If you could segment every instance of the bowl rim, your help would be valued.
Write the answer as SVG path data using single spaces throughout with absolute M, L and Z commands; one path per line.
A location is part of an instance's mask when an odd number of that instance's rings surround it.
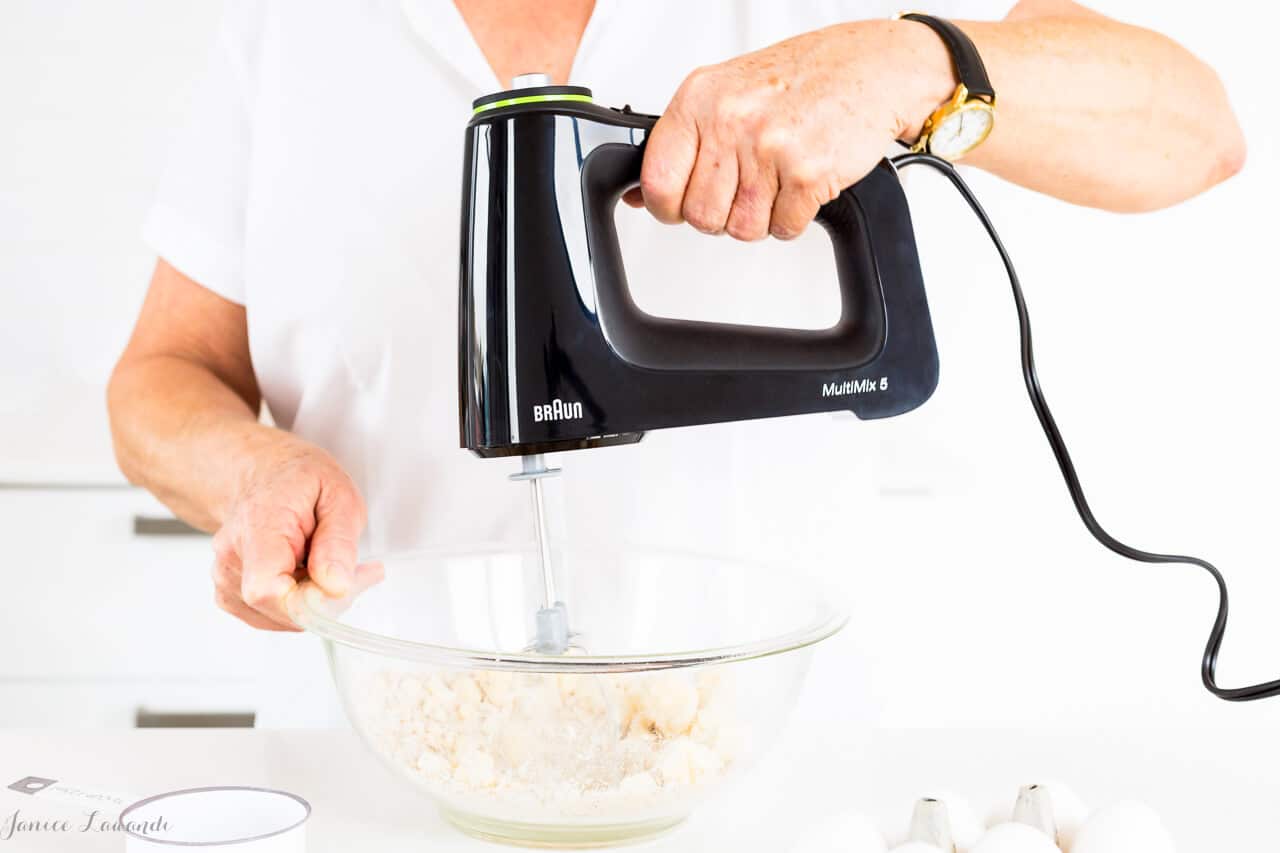
M 410 661 L 455 667 L 562 674 L 630 672 L 721 664 L 757 659 L 799 650 L 823 641 L 843 629 L 849 620 L 848 608 L 836 605 L 828 585 L 803 572 L 787 569 L 787 577 L 812 589 L 818 615 L 800 628 L 747 643 L 677 652 L 622 655 L 577 655 L 551 656 L 530 652 L 501 652 L 403 640 L 349 625 L 315 607 L 307 595 L 291 594 L 287 606 L 290 616 L 299 626 L 332 644 Z M 570 553 L 607 551 L 716 561 L 760 569 L 778 568 L 776 562 L 684 549 L 655 546 L 608 546 L 585 544 L 568 546 Z M 365 561 L 525 552 L 529 546 L 504 543 L 485 543 L 473 545 L 426 547 L 364 558 Z

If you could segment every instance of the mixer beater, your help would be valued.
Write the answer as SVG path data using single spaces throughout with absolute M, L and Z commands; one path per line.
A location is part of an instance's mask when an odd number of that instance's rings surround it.
M 561 475 L 560 468 L 548 468 L 543 453 L 522 456 L 522 471 L 509 476 L 512 481 L 526 481 L 530 484 L 538 565 L 543 591 L 542 606 L 535 614 L 535 638 L 527 649 L 545 654 L 563 654 L 571 648 L 567 605 L 556 593 L 556 567 L 550 539 L 550 531 L 543 480 Z

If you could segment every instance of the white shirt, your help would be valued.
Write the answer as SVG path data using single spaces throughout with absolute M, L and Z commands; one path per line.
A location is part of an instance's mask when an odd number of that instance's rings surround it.
M 276 423 L 330 450 L 359 484 L 370 508 L 365 550 L 382 554 L 428 544 L 529 539 L 528 494 L 505 479 L 517 463 L 477 459 L 458 447 L 456 348 L 457 255 L 463 133 L 475 97 L 502 88 L 449 0 L 333 2 L 231 0 L 187 127 L 179 135 L 144 234 L 157 253 L 204 287 L 246 306 L 252 359 L 262 393 Z M 866 468 L 871 444 L 856 421 L 821 415 L 653 433 L 641 445 L 561 455 L 571 535 L 735 552 L 755 549 L 798 554 L 845 518 L 864 487 L 856 476 L 822 482 L 832 470 Z M 660 113 L 688 71 L 837 21 L 889 17 L 899 10 L 900 0 L 825 2 L 630 2 L 598 0 L 574 63 L 570 81 L 591 87 L 598 103 Z M 651 311 L 688 317 L 821 327 L 836 308 L 834 269 L 827 240 L 816 228 L 795 244 L 739 244 L 657 224 L 641 212 L 619 213 L 624 257 L 639 303 Z M 999 19 L 1013 0 L 939 0 L 926 11 L 959 19 Z

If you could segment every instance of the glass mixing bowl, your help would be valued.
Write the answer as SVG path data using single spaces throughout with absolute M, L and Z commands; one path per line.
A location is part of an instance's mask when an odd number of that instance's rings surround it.
M 744 772 L 776 740 L 807 673 L 813 645 L 840 630 L 846 616 L 817 585 L 789 569 L 684 553 L 649 550 L 557 550 L 557 596 L 566 603 L 573 636 L 566 655 L 544 655 L 529 651 L 545 590 L 534 549 L 482 547 L 385 557 L 386 580 L 348 601 L 332 601 L 310 586 L 290 601 L 296 622 L 322 637 L 347 714 L 366 744 L 396 772 L 434 800 L 448 821 L 476 837 L 531 846 L 589 847 L 637 840 L 675 827 L 707 797 Z

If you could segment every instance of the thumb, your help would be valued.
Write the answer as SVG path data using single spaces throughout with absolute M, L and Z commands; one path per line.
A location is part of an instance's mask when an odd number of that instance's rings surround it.
M 308 611 L 318 613 L 335 620 L 354 602 L 356 597 L 371 587 L 381 582 L 385 576 L 385 569 L 381 562 L 367 562 L 357 566 L 354 575 L 354 579 L 349 593 L 341 598 L 328 595 L 313 582 L 303 580 L 292 594 L 293 599 L 302 601 L 303 620 Z M 293 607 L 289 606 L 289 612 L 294 613 Z
M 358 543 L 365 525 L 365 507 L 362 499 L 353 486 L 347 483 L 326 483 L 322 488 L 315 507 L 316 523 L 308 554 L 308 575 L 328 596 L 341 597 L 351 592 L 357 563 Z

